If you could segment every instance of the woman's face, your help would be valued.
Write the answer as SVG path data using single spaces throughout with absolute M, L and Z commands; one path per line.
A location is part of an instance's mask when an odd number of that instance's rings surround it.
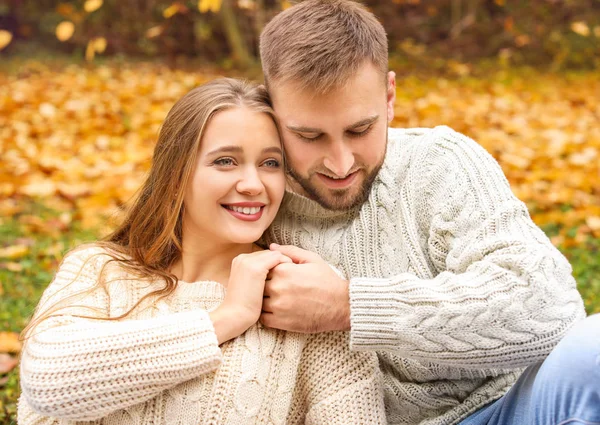
M 273 220 L 284 196 L 285 184 L 282 149 L 277 129 L 271 117 L 266 113 L 252 111 L 244 107 L 236 107 L 218 112 L 210 119 L 205 129 L 202 139 L 195 170 L 187 186 L 184 198 L 184 209 L 183 224 L 184 240 L 189 238 L 228 243 L 249 243 L 257 241 Z

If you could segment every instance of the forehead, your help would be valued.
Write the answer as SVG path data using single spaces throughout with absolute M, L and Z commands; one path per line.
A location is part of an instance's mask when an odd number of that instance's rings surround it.
M 280 146 L 280 140 L 276 126 L 271 115 L 265 112 L 261 112 L 244 107 L 234 107 L 217 112 L 210 118 L 205 127 L 202 137 L 200 151 L 205 152 L 224 146 L 237 145 L 245 150 L 258 149 L 262 149 L 268 146 Z
M 301 84 L 293 81 L 274 84 L 269 88 L 277 116 L 284 125 L 289 125 L 291 120 L 298 124 L 305 125 L 308 123 L 302 121 L 326 121 L 344 114 L 349 121 L 361 119 L 366 115 L 372 115 L 378 112 L 386 103 L 386 90 L 385 79 L 380 71 L 371 64 L 366 64 L 344 84 L 324 94 L 318 93 L 309 89 L 303 89 Z

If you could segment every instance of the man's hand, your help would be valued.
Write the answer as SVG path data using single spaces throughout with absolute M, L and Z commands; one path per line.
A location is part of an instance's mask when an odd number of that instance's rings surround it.
M 294 246 L 281 246 L 273 243 L 269 249 L 279 252 L 292 259 L 295 263 L 281 263 L 271 270 L 265 285 L 263 304 L 260 322 L 267 327 L 303 333 L 312 333 L 350 329 L 349 282 L 342 279 L 336 273 L 319 255 Z

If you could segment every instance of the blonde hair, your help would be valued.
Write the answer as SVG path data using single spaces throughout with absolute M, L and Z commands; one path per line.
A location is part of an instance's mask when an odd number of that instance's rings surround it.
M 382 74 L 384 83 L 388 68 L 388 47 L 386 32 L 375 16 L 358 3 L 346 0 L 306 0 L 276 15 L 265 27 L 260 37 L 260 51 L 266 87 L 291 81 L 300 85 L 299 89 L 309 89 L 323 94 L 341 86 L 349 80 L 366 61 L 370 61 Z
M 126 313 L 107 320 L 118 320 L 128 315 L 147 298 L 156 296 L 156 301 L 168 296 L 175 291 L 178 280 L 169 270 L 180 257 L 182 250 L 182 219 L 184 207 L 183 201 L 187 184 L 194 171 L 203 133 L 211 117 L 220 111 L 236 107 L 242 107 L 269 114 L 277 126 L 266 88 L 236 79 L 220 78 L 202 85 L 185 94 L 170 110 L 161 128 L 155 149 L 149 174 L 134 200 L 123 222 L 110 236 L 94 245 L 104 248 L 104 253 L 97 255 L 107 255 L 111 258 L 101 268 L 100 277 L 108 263 L 116 262 L 128 272 L 141 279 L 159 277 L 165 281 L 165 286 L 144 296 Z M 22 332 L 27 337 L 33 328 L 48 317 L 69 306 L 66 301 L 88 293 L 95 288 L 71 295 L 41 312 L 36 312 L 35 317 Z M 99 277 L 98 285 L 107 284 Z M 98 318 L 91 316 L 77 316 L 88 318 Z M 94 256 L 85 261 L 90 261 Z

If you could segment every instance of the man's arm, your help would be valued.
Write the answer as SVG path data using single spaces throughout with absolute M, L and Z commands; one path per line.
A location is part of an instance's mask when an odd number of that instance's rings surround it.
M 356 350 L 389 350 L 402 356 L 467 368 L 509 368 L 528 365 L 545 357 L 573 324 L 585 316 L 582 301 L 571 273 L 570 265 L 532 221 L 524 204 L 514 197 L 502 172 L 493 158 L 472 140 L 449 129 L 435 129 L 421 155 L 422 165 L 412 167 L 413 184 L 403 188 L 402 198 L 411 200 L 417 230 L 426 236 L 426 247 L 415 245 L 409 254 L 412 266 L 437 270 L 437 275 L 424 279 L 417 277 L 428 273 L 406 273 L 384 279 L 355 277 L 349 280 L 349 295 L 339 281 L 331 301 L 349 296 L 351 317 L 351 347 Z M 323 285 L 315 268 L 311 289 L 317 300 Z M 306 316 L 313 314 L 310 305 L 302 306 Z M 345 307 L 330 306 L 332 311 L 345 311 Z
M 447 128 L 439 128 L 428 144 L 422 167 L 415 167 L 415 184 L 407 186 L 404 199 L 414 199 L 415 221 L 427 236 L 427 252 L 423 256 L 438 273 L 432 278 L 422 279 L 408 273 L 384 279 L 353 278 L 350 283 L 350 297 L 352 317 L 352 348 L 357 349 L 391 350 L 403 356 L 473 368 L 488 367 L 505 368 L 528 365 L 545 357 L 574 323 L 586 315 L 569 263 L 532 221 L 525 205 L 514 196 L 497 162 L 482 148 L 470 139 Z

